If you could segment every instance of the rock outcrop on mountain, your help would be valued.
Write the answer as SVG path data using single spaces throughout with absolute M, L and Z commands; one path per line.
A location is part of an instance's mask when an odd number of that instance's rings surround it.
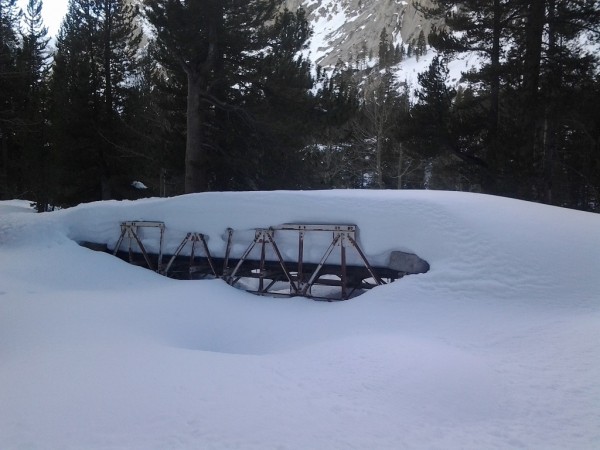
M 309 59 L 323 67 L 332 67 L 339 61 L 348 62 L 358 58 L 368 58 L 377 56 L 382 29 L 386 29 L 388 41 L 394 44 L 406 44 L 416 41 L 422 30 L 426 37 L 431 28 L 431 24 L 415 6 L 411 0 L 286 0 L 284 6 L 293 11 L 301 7 L 306 11 L 308 19 L 313 29 L 313 34 L 309 43 Z M 422 6 L 431 6 L 431 0 L 420 0 Z

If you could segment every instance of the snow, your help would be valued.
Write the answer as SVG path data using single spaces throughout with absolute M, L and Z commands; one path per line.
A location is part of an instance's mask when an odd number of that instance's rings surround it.
M 311 38 L 309 39 L 308 46 L 307 56 L 315 63 L 327 54 L 330 50 L 330 43 L 340 34 L 340 29 L 343 25 L 356 19 L 347 17 L 343 8 L 338 6 L 334 0 L 327 0 L 320 5 L 319 12 L 325 15 L 315 15 L 315 19 L 311 24 L 313 31 Z M 310 5 L 305 6 L 310 8 Z
M 419 57 L 413 56 L 406 58 L 395 66 L 392 70 L 394 74 L 396 81 L 409 87 L 409 92 L 412 103 L 416 102 L 416 98 L 415 91 L 421 89 L 418 80 L 418 75 L 427 71 L 435 56 L 439 55 L 433 48 L 428 48 L 426 54 Z M 447 81 L 448 85 L 455 88 L 459 88 L 464 83 L 463 74 L 482 66 L 482 58 L 475 53 L 466 52 L 456 55 L 447 61 L 448 75 Z
M 415 449 L 600 449 L 600 219 L 598 215 L 486 195 L 425 191 L 270 192 L 197 194 L 173 198 L 99 202 L 37 215 L 25 201 L 0 202 L 0 448 L 5 449 L 304 449 L 308 448 Z M 389 250 L 412 251 L 432 264 L 428 274 L 412 275 L 344 302 L 318 302 L 303 298 L 259 297 L 228 286 L 222 280 L 176 281 L 77 245 L 77 240 L 115 244 L 122 220 L 163 220 L 166 224 L 165 247 L 174 248 L 189 230 L 208 234 L 211 251 L 222 251 L 226 227 L 244 230 L 289 222 L 354 223 L 360 228 L 359 241 L 370 260 L 382 260 Z
M 139 190 L 147 189 L 147 187 L 143 182 L 137 181 L 133 181 L 130 185 L 136 189 L 141 189 Z

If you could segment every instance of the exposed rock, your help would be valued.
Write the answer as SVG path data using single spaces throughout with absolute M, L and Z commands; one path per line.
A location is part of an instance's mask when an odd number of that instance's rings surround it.
M 425 273 L 429 271 L 430 267 L 429 263 L 414 254 L 400 251 L 392 251 L 390 255 L 390 260 L 388 266 L 391 269 L 409 274 Z
M 415 9 L 412 1 L 392 0 L 286 0 L 284 6 L 293 11 L 303 6 L 314 32 L 310 44 L 310 59 L 323 67 L 332 67 L 339 61 L 348 62 L 359 57 L 366 58 L 370 55 L 377 57 L 381 32 L 385 28 L 391 42 L 395 44 L 406 44 L 417 39 L 421 29 L 426 36 L 431 28 L 431 22 L 425 19 L 421 13 Z M 431 0 L 421 0 L 422 6 L 431 6 Z

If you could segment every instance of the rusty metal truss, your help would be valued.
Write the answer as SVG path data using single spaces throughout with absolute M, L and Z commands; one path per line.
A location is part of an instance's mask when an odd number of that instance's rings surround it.
M 256 229 L 254 239 L 239 259 L 233 270 L 224 277 L 230 285 L 235 285 L 243 278 L 258 278 L 258 287 L 255 292 L 259 294 L 269 294 L 274 285 L 282 281 L 289 283 L 289 294 L 309 297 L 313 297 L 312 289 L 315 284 L 335 286 L 339 286 L 341 290 L 341 299 L 348 299 L 357 288 L 363 285 L 362 279 L 356 279 L 358 270 L 352 270 L 354 277 L 349 277 L 349 267 L 347 263 L 347 249 L 353 249 L 366 269 L 366 273 L 375 285 L 385 284 L 370 264 L 361 248 L 358 244 L 356 235 L 357 229 L 356 225 L 296 224 L 286 224 L 279 226 Z M 305 237 L 306 233 L 330 233 L 331 238 L 320 259 L 317 264 L 307 264 L 304 258 L 305 250 Z M 296 262 L 285 261 L 276 241 L 276 234 L 297 232 L 298 250 Z M 336 248 L 339 248 L 340 261 L 335 270 L 335 274 L 339 280 L 333 279 L 321 279 L 322 271 L 332 254 Z M 258 260 L 251 260 L 250 255 L 256 246 L 260 246 L 260 255 Z M 269 247 L 275 256 L 275 261 L 267 259 L 267 251 Z M 246 263 L 258 261 L 258 267 Z M 229 250 L 232 233 L 230 231 L 228 246 Z M 229 253 L 225 259 L 229 261 Z
M 247 244 L 249 237 L 240 238 L 232 228 L 227 228 L 227 242 L 224 255 L 212 256 L 207 243 L 207 236 L 199 232 L 188 232 L 172 254 L 166 266 L 162 265 L 165 223 L 157 221 L 128 221 L 120 223 L 121 233 L 113 253 L 130 262 L 146 266 L 150 269 L 169 277 L 194 279 L 203 278 L 222 278 L 229 284 L 262 295 L 285 296 L 302 296 L 311 298 L 348 299 L 356 292 L 376 286 L 403 276 L 401 271 L 383 267 L 373 268 L 358 243 L 356 224 L 288 224 L 254 229 L 254 237 L 241 254 L 239 246 L 234 253 L 234 233 L 238 241 L 236 245 Z M 150 243 L 152 229 L 157 231 L 156 241 Z M 126 251 L 120 250 L 126 240 L 128 245 Z M 247 230 L 241 232 L 240 236 L 246 236 Z M 151 252 L 144 246 L 144 242 L 151 248 Z
M 214 278 L 219 276 L 215 268 L 204 234 L 196 232 L 189 232 L 181 242 L 172 256 L 169 261 L 163 272 L 164 275 L 169 276 L 169 272 L 176 260 L 181 254 L 186 245 L 191 244 L 188 268 L 190 280 L 194 273 L 201 272 L 206 268 L 202 265 L 196 263 L 196 246 L 201 244 L 201 248 L 204 252 L 205 260 Z
M 160 272 L 162 268 L 162 262 L 163 242 L 165 227 L 164 222 L 156 221 L 125 221 L 120 224 L 121 233 L 117 243 L 113 251 L 113 255 L 117 255 L 125 238 L 128 242 L 128 258 L 130 263 L 135 263 L 136 261 L 134 250 L 135 245 L 143 256 L 145 264 L 149 269 Z M 158 254 L 156 258 L 156 264 L 153 264 L 149 253 L 146 249 L 141 238 L 141 232 L 145 229 L 158 229 L 159 233 L 159 239 Z

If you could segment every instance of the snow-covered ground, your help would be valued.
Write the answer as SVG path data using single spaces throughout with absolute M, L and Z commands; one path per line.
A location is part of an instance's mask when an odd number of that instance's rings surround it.
M 45 214 L 33 214 L 26 202 L 0 202 L 0 449 L 483 449 L 600 449 L 600 215 L 483 195 L 424 191 L 325 191 L 297 192 L 212 193 L 130 202 L 100 202 Z M 389 250 L 412 251 L 432 264 L 429 273 L 409 276 L 345 302 L 319 302 L 301 298 L 262 298 L 227 286 L 223 281 L 176 281 L 77 245 L 76 241 L 116 242 L 122 220 L 162 220 L 167 224 L 165 247 L 173 249 L 189 230 L 208 234 L 211 251 L 220 252 L 226 227 L 242 230 L 290 222 L 353 223 L 360 228 L 360 243 L 370 259 L 383 259 Z

